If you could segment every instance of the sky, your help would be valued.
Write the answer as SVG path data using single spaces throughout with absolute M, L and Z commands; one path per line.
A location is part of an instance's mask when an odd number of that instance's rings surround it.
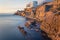
M 52 1 L 50 0 L 0 0 L 0 13 L 13 13 L 17 11 L 18 10 L 23 10 L 29 2 L 35 1 L 39 1 L 37 2 L 42 3 L 44 1 Z

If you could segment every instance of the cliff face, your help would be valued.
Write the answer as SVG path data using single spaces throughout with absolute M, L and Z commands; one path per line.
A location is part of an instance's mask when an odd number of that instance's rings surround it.
M 45 17 L 47 12 L 49 11 L 53 4 L 51 3 L 53 2 L 46 2 L 36 8 L 36 17 L 39 21 L 43 21 L 45 18 L 43 17 Z
M 45 33 L 46 32 L 47 35 L 49 35 L 47 36 L 53 40 L 60 40 L 60 15 L 58 14 L 52 14 L 50 11 L 51 15 L 47 16 L 46 15 L 46 20 L 45 18 L 40 27 L 41 31 L 42 29 Z
M 38 22 L 41 22 L 40 25 L 41 32 L 44 39 L 45 40 L 60 40 L 60 0 L 55 0 L 52 2 L 47 2 L 39 6 L 35 9 L 33 11 L 33 8 L 25 8 L 24 12 L 22 12 L 22 15 L 26 16 L 24 17 L 29 17 L 34 18 L 35 17 L 37 21 L 38 19 Z M 27 26 L 31 24 L 29 22 L 27 23 L 28 25 Z
M 42 19 L 43 19 L 40 27 L 42 35 L 45 39 L 46 40 L 60 40 L 60 1 L 58 0 L 54 1 L 53 1 L 51 5 L 48 3 L 41 6 L 37 8 L 36 15 L 37 15 L 36 18 L 41 20 Z
M 45 8 L 44 6 L 39 6 L 38 8 L 37 6 L 36 13 L 36 18 L 41 21 L 41 19 L 42 21 L 45 14 L 44 12 Z

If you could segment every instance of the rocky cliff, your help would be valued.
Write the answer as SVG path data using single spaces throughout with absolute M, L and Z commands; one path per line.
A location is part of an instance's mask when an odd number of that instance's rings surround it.
M 43 20 L 41 24 L 40 29 L 41 29 L 41 32 L 44 39 L 44 40 L 60 40 L 60 1 L 59 0 L 54 0 L 52 5 L 53 7 L 50 7 L 50 9 L 48 8 L 47 11 L 44 12 L 45 15 L 44 16 L 42 16 L 43 17 Z M 38 17 L 39 20 L 39 17 L 42 17 L 40 16 Z M 39 15 L 38 13 L 37 15 Z M 46 7 L 46 6 L 45 6 Z M 48 7 L 49 7 L 49 6 Z M 46 9 L 46 8 L 45 8 Z M 49 10 L 48 10 L 49 9 Z M 39 11 L 39 10 L 38 10 Z M 41 10 L 40 10 L 41 11 Z M 42 12 L 41 12 L 42 13 Z M 41 14 L 40 14 L 41 15 Z
M 34 11 L 33 8 L 26 8 L 24 14 L 26 15 L 24 16 L 36 18 L 37 21 L 40 22 L 40 27 L 42 35 L 44 39 L 45 40 L 60 40 L 60 0 L 55 0 L 52 2 L 46 2 L 41 5 L 39 5 Z M 30 26 L 30 21 L 29 24 Z M 27 22 L 27 24 L 28 24 L 28 23 Z
M 52 14 L 48 16 L 47 15 L 45 20 L 44 18 L 44 20 L 41 24 L 40 29 L 45 32 L 48 36 L 50 38 L 53 40 L 60 40 L 60 13 L 58 14 Z

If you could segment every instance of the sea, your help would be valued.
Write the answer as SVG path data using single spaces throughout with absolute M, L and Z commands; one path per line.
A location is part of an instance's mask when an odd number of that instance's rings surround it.
M 42 38 L 40 32 L 37 32 L 33 30 L 28 30 L 30 29 L 26 28 L 24 24 L 25 24 L 26 20 L 26 18 L 21 16 L 8 13 L 2 13 L 4 14 L 0 13 L 0 40 L 42 40 Z M 24 30 L 27 31 L 27 35 L 23 35 L 22 33 L 18 28 L 18 26 L 24 27 Z

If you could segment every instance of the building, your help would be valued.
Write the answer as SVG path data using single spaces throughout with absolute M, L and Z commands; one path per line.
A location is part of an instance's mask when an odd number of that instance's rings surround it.
M 27 17 L 32 17 L 30 18 L 34 17 L 35 12 L 37 5 L 38 7 L 38 2 L 36 1 L 32 1 L 34 2 L 30 2 L 29 5 L 28 3 L 25 9 L 26 18 Z
M 29 5 L 28 3 L 26 7 L 28 8 L 37 7 L 38 6 L 38 2 L 36 1 L 32 1 L 34 2 L 30 2 Z

